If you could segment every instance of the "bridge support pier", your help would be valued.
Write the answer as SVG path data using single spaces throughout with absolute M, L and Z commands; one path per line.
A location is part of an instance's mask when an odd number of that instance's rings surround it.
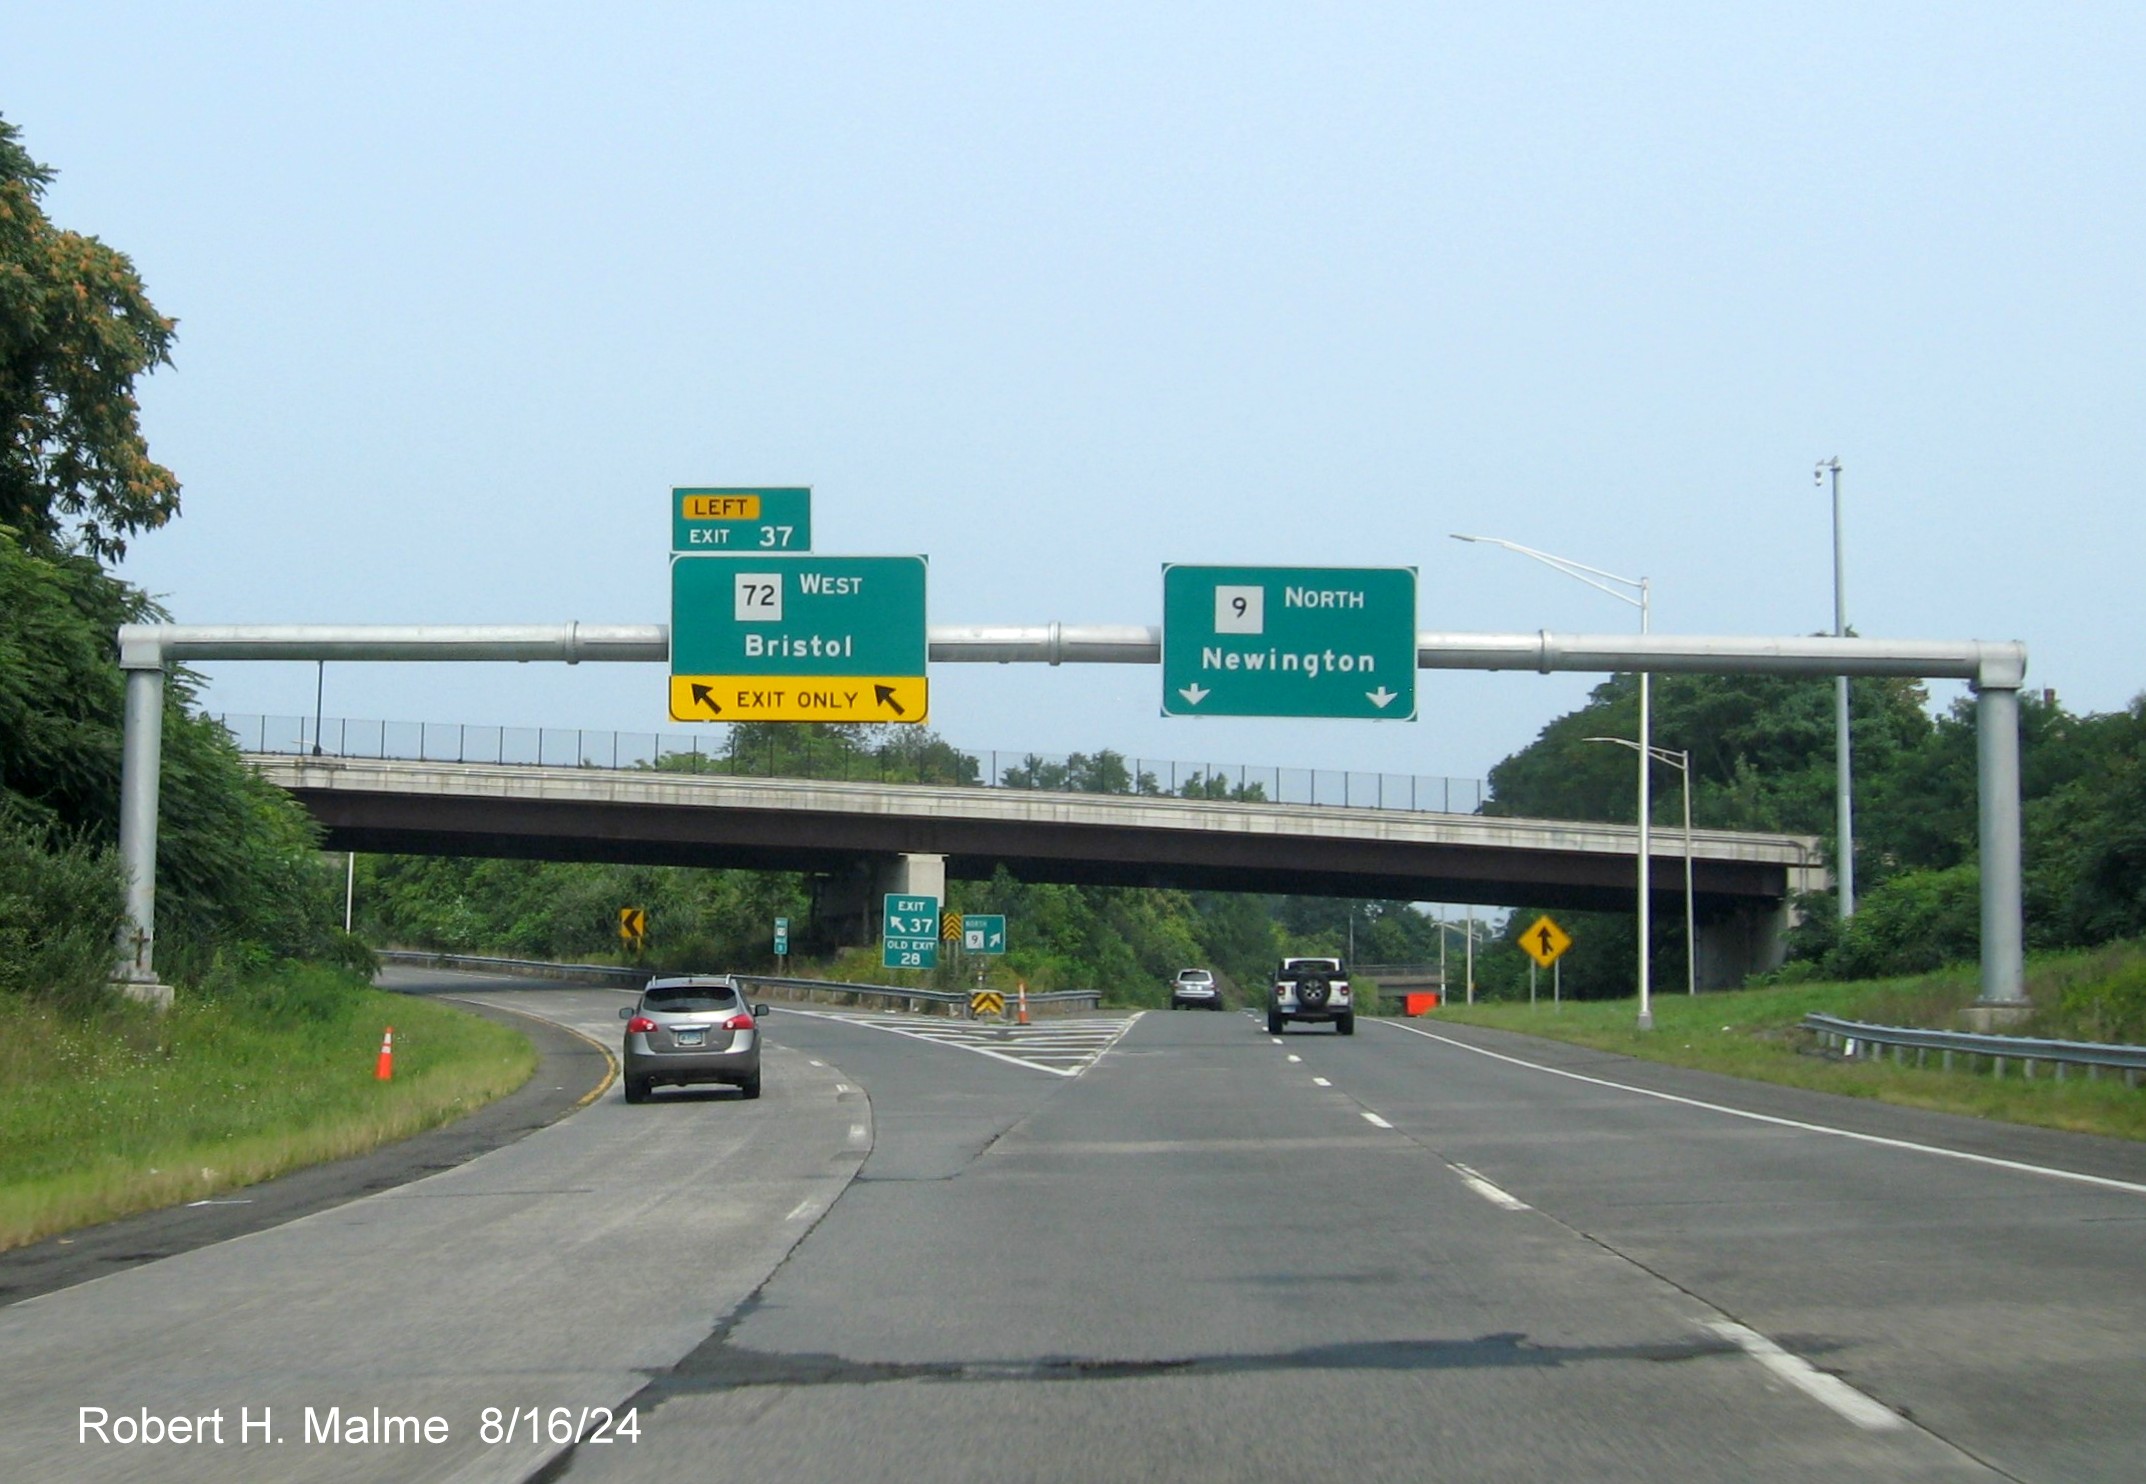
M 1697 987 L 1702 990 L 1739 988 L 1750 975 L 1771 972 L 1785 961 L 1788 933 L 1801 919 L 1794 901 L 1799 894 L 1823 892 L 1830 888 L 1829 872 L 1817 865 L 1790 866 L 1784 896 L 1771 902 L 1747 902 L 1722 915 L 1696 923 Z
M 1784 900 L 1775 904 L 1744 906 L 1721 918 L 1697 923 L 1697 986 L 1701 991 L 1739 988 L 1748 976 L 1780 967 L 1786 953 L 1786 934 L 1793 921 L 1789 902 Z
M 946 855 L 913 853 L 859 860 L 850 872 L 818 878 L 815 884 L 815 930 L 834 946 L 864 946 L 881 938 L 881 912 L 885 895 L 931 896 L 944 906 L 946 895 Z

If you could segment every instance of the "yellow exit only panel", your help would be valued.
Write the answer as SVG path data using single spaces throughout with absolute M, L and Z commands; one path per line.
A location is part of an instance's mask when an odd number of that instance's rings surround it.
M 670 716 L 678 721 L 773 722 L 924 723 L 928 716 L 928 679 L 920 676 L 872 677 L 810 676 L 727 676 L 674 674 L 670 678 Z

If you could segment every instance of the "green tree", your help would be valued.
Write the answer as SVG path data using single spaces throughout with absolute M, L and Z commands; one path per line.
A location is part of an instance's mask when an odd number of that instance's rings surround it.
M 2069 768 L 2047 767 L 2046 776 L 2068 773 L 2043 796 L 2029 803 L 2025 822 L 2030 942 L 2037 946 L 2091 946 L 2117 938 L 2146 935 L 2146 697 L 2140 697 L 2123 713 L 2062 721 L 2051 728 L 2051 751 L 2062 751 Z
M 1003 771 L 999 780 L 1002 787 L 1043 791 L 1159 796 L 1162 790 L 1155 774 L 1143 770 L 1136 773 L 1122 753 L 1103 748 L 1094 754 L 1073 752 L 1061 764 L 1030 753 L 1021 764 Z
M 1222 771 L 1195 771 L 1179 785 L 1178 795 L 1185 798 L 1240 802 L 1264 802 L 1268 796 L 1262 782 L 1232 782 Z
M 1832 845 L 1834 774 L 1833 690 L 1831 681 L 1767 676 L 1664 675 L 1653 685 L 1652 736 L 1656 746 L 1691 753 L 1693 822 L 1698 826 L 1817 834 Z M 1551 722 L 1531 745 L 1491 769 L 1489 814 L 1626 822 L 1636 813 L 1637 771 L 1630 750 L 1585 742 L 1591 736 L 1637 739 L 1638 677 L 1618 674 L 1594 689 L 1587 705 Z M 1910 810 L 1893 807 L 1881 781 L 1926 765 L 1934 731 L 1921 685 L 1906 680 L 1859 678 L 1850 685 L 1859 794 L 1875 801 L 1857 827 L 1858 878 L 1873 882 L 1904 864 L 1890 824 L 1918 825 Z M 1681 822 L 1678 770 L 1658 763 L 1651 774 L 1654 822 L 1660 826 Z M 1966 841 L 1972 842 L 1973 802 L 1970 737 Z M 1925 844 L 1921 856 L 1943 856 L 1944 850 Z
M 168 360 L 176 323 L 155 311 L 129 258 L 93 238 L 53 226 L 39 203 L 54 174 L 21 148 L 18 129 L 0 118 L 0 525 L 12 527 L 33 552 L 47 556 L 77 546 L 103 561 L 120 557 L 131 534 L 163 525 L 179 511 L 179 480 L 150 457 L 139 423 L 133 380 Z

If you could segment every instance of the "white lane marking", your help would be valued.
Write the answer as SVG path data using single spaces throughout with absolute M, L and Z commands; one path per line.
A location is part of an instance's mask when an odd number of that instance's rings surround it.
M 851 1124 L 849 1131 L 849 1141 L 853 1144 L 862 1143 L 867 1137 L 867 1126 L 863 1124 Z
M 1313 1079 L 1315 1085 L 1323 1087 L 1331 1087 L 1331 1083 L 1329 1079 L 1315 1076 Z
M 1274 1037 L 1270 1039 L 1274 1045 L 1280 1045 L 1284 1043 L 1280 1037 Z
M 1455 1171 L 1469 1188 L 1492 1204 L 1509 1211 L 1529 1211 L 1531 1207 L 1493 1183 L 1472 1168 L 1453 1161 L 1448 1166 Z
M 1394 1126 L 1377 1114 L 1369 1111 L 1363 1111 L 1361 1115 L 1365 1120 L 1380 1128 L 1390 1129 Z
M 785 1217 L 785 1221 L 794 1221 L 802 1218 L 812 1210 L 816 1203 L 813 1198 L 808 1198 L 799 1202 Z
M 1694 1098 L 1639 1087 L 1539 1064 L 1406 1025 L 1391 1025 L 1393 1029 L 1414 1034 L 1488 1058 L 1567 1079 L 1766 1124 L 1837 1137 L 1876 1146 L 1930 1154 L 1979 1165 L 2037 1175 L 2146 1196 L 2146 1184 L 2139 1183 L 1840 1128 L 1725 1106 Z
M 1778 1378 L 1800 1390 L 1858 1426 L 1871 1431 L 1890 1431 L 1904 1426 L 1903 1420 L 1895 1413 L 1833 1375 L 1821 1371 L 1750 1328 L 1732 1321 L 1707 1321 L 1706 1328 L 1736 1344 Z
M 846 1093 L 851 1090 L 848 1084 L 838 1082 L 835 1086 L 835 1091 L 838 1095 Z
M 1302 1057 L 1296 1054 L 1289 1054 L 1286 1059 L 1291 1063 L 1301 1063 Z
M 808 1061 L 810 1066 L 824 1068 L 825 1064 L 824 1062 L 817 1060 Z

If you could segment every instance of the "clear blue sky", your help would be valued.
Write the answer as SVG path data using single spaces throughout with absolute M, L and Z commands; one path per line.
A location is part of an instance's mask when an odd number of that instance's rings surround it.
M 2117 709 L 2146 685 L 2139 479 L 2146 466 L 2145 25 L 2136 6 L 880 6 L 0 5 L 0 110 L 59 174 L 50 213 L 129 252 L 180 331 L 177 362 L 143 389 L 153 450 L 185 480 L 183 519 L 139 542 L 125 569 L 189 622 L 664 622 L 672 484 L 811 483 L 821 551 L 930 554 L 934 622 L 1158 622 L 1164 561 L 1419 565 L 1426 629 L 1603 631 L 1630 626 L 1631 611 L 1521 558 L 1444 539 L 1453 530 L 1498 534 L 1654 581 L 1659 632 L 1796 634 L 1831 624 L 1829 511 L 1812 463 L 1845 460 L 1851 622 L 1877 636 L 2025 639 L 2034 683 L 2081 710 Z M 1162 722 L 1155 669 L 936 668 L 933 721 L 956 744 L 1479 774 L 1585 695 L 1585 677 L 1425 675 L 1417 724 Z M 331 716 L 667 728 L 658 667 L 330 667 Z M 231 665 L 212 672 L 213 707 L 310 712 L 312 667 Z

